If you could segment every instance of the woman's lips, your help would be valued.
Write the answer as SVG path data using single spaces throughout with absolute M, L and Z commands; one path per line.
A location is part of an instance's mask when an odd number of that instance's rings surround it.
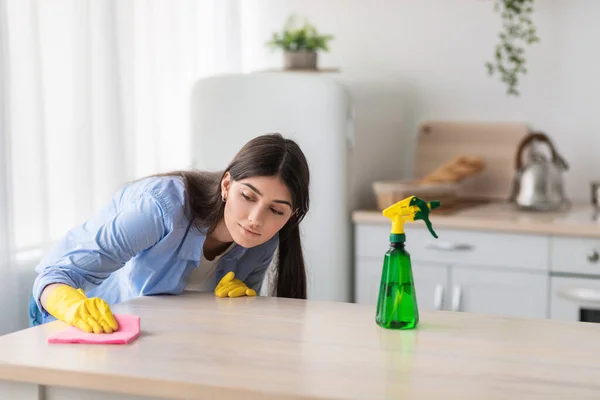
M 238 224 L 241 228 L 244 234 L 248 236 L 253 238 L 259 236 L 260 236 L 260 234 L 254 231 L 247 228 L 240 224 Z

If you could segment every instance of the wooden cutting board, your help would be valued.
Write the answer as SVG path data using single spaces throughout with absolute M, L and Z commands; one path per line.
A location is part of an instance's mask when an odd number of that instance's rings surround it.
M 419 178 L 424 176 L 442 164 L 459 155 L 480 156 L 484 158 L 486 166 L 482 173 L 465 181 L 458 196 L 471 199 L 494 200 L 506 200 L 510 196 L 515 170 L 515 159 L 518 145 L 531 129 L 525 124 L 509 122 L 473 122 L 451 121 L 424 121 L 419 128 L 416 156 L 414 167 L 415 176 Z

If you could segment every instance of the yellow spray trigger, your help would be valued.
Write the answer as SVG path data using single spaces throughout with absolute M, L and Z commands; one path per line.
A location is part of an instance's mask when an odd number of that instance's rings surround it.
M 411 196 L 402 200 L 383 210 L 382 214 L 393 222 L 390 233 L 392 235 L 402 235 L 401 241 L 404 241 L 404 225 L 406 221 L 423 220 L 431 234 L 436 238 L 438 237 L 436 233 L 433 230 L 429 217 L 429 211 L 440 207 L 440 201 L 432 201 L 428 203 L 414 196 Z

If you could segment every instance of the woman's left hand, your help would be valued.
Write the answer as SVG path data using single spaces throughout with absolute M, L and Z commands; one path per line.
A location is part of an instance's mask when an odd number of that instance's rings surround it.
M 229 297 L 256 296 L 255 290 L 248 288 L 244 282 L 236 278 L 234 272 L 230 271 L 222 278 L 216 287 L 214 291 L 215 295 L 220 298 Z

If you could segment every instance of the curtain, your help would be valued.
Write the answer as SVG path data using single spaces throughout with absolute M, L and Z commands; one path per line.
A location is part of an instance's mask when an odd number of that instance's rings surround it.
M 241 71 L 239 0 L 0 0 L 0 185 L 0 283 L 0 299 L 5 315 L 0 314 L 0 334 L 24 327 L 35 264 L 48 248 L 73 225 L 81 223 L 102 206 L 116 189 L 126 182 L 149 174 L 191 166 L 189 98 L 191 86 L 197 79 L 214 74 Z
M 0 334 L 17 329 L 16 310 L 10 305 L 17 292 L 17 284 L 15 279 L 9 279 L 14 276 L 12 268 L 14 254 L 10 250 L 14 245 L 12 240 L 13 236 L 10 230 L 12 225 L 11 220 L 10 197 L 10 179 L 9 168 L 11 163 L 9 157 L 10 157 L 7 131 L 8 127 L 7 98 L 8 87 L 7 72 L 7 50 L 5 41 L 0 40 L 0 306 Z M 0 38 L 6 38 L 6 8 L 4 2 L 0 0 Z

